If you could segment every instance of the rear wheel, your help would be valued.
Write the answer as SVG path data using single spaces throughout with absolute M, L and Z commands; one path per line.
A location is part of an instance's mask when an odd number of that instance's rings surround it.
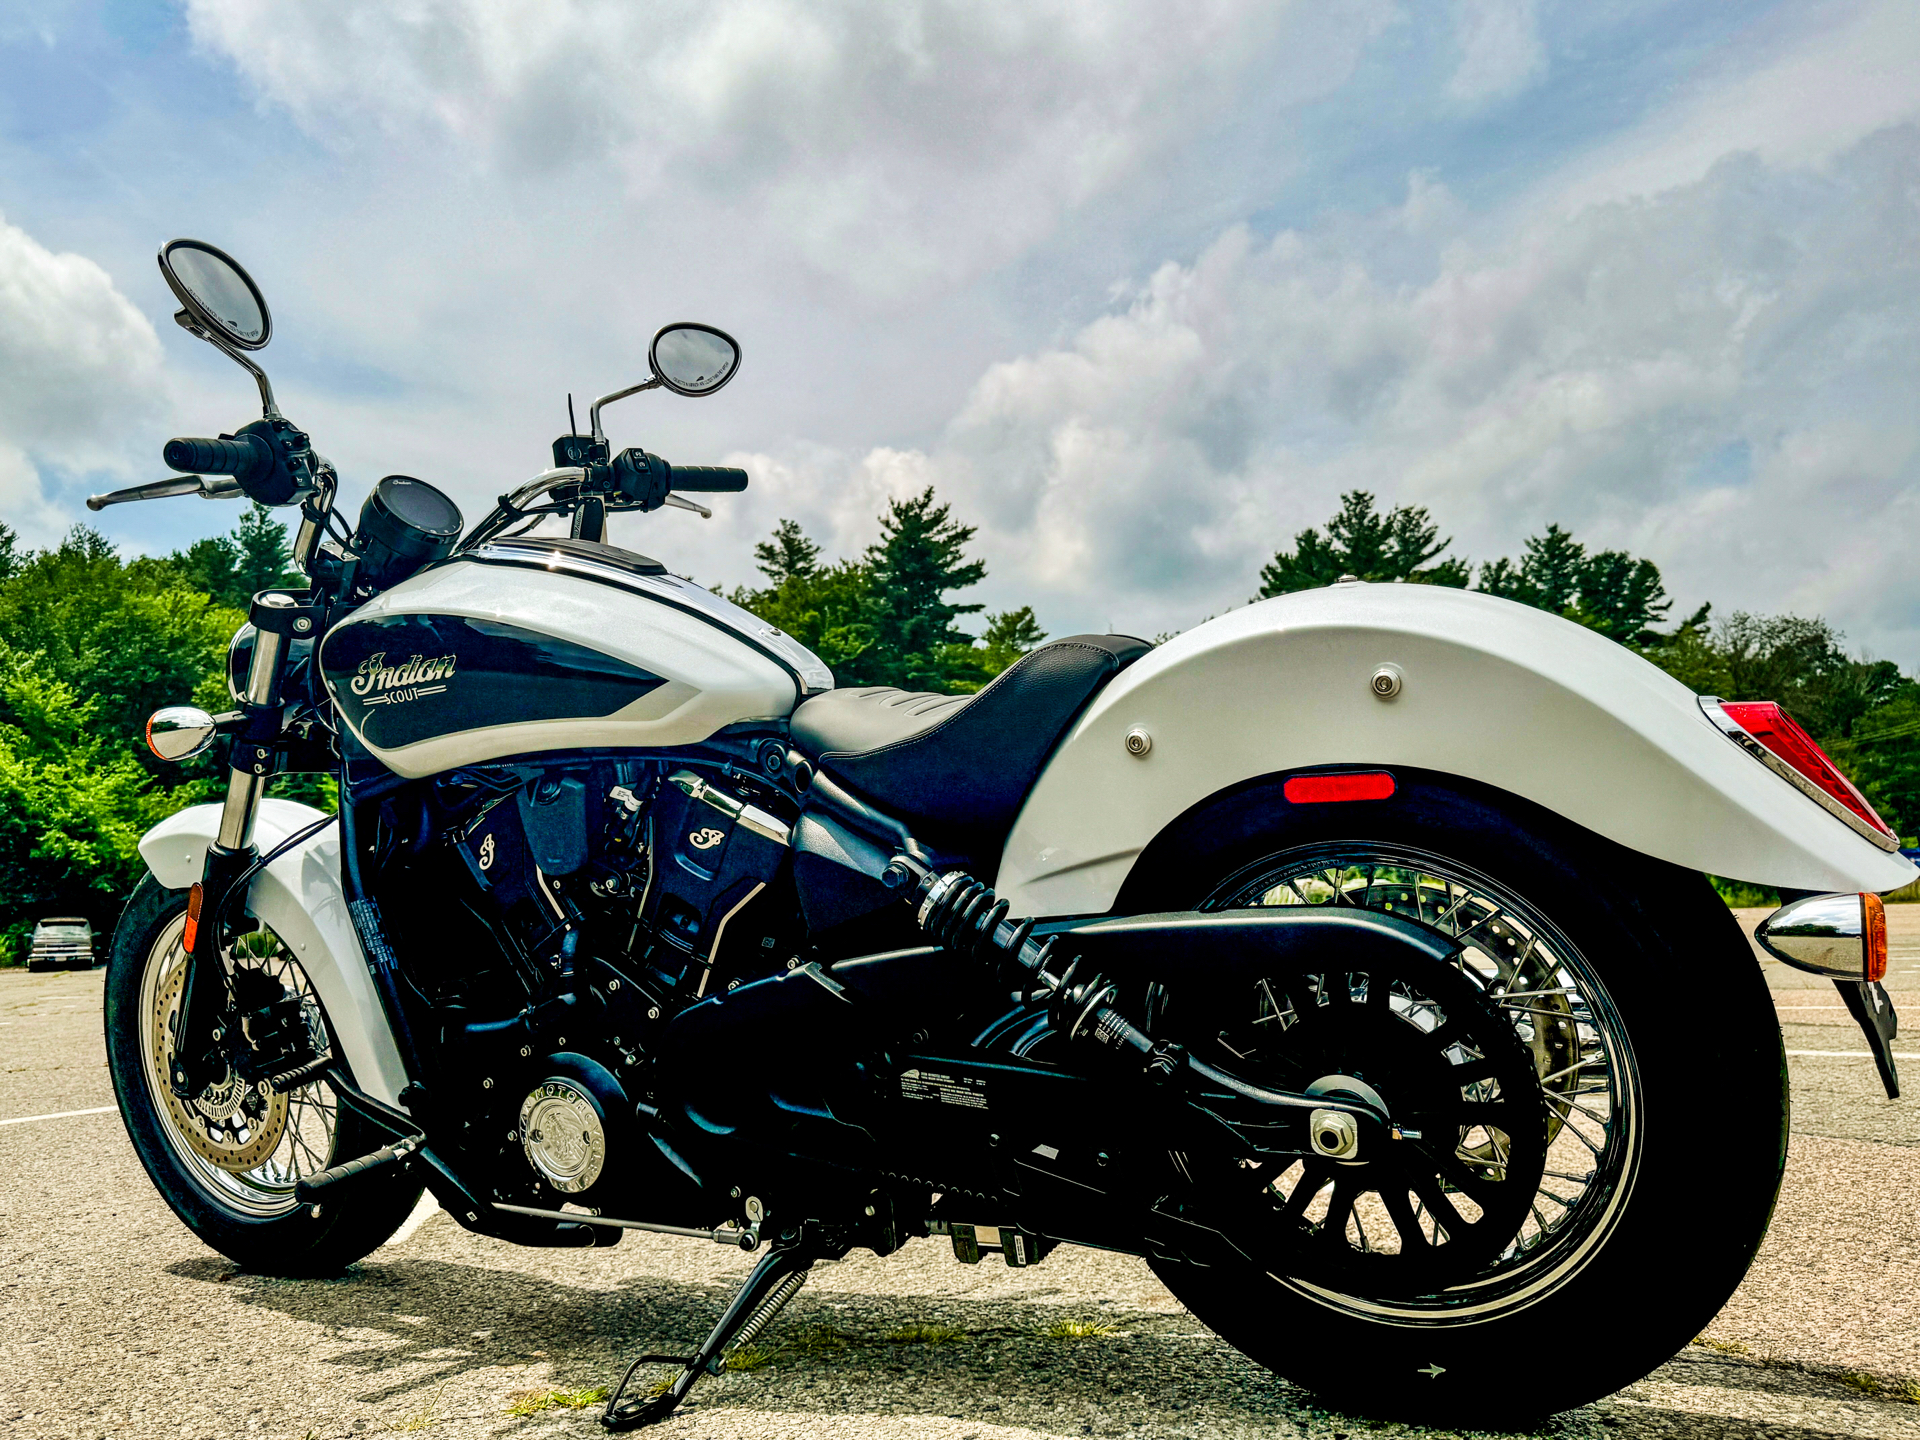
M 1389 801 L 1294 807 L 1273 787 L 1248 790 L 1188 820 L 1126 900 L 1133 909 L 1340 906 L 1391 912 L 1449 939 L 1453 965 L 1399 974 L 1328 970 L 1261 978 L 1217 1035 L 1182 1037 L 1201 1055 L 1268 1085 L 1363 1094 L 1421 1137 L 1375 1159 L 1230 1166 L 1194 1177 L 1197 1208 L 1216 1198 L 1252 1261 L 1243 1266 L 1157 1262 L 1164 1280 L 1198 1317 L 1256 1360 L 1354 1411 L 1487 1422 L 1555 1412 L 1619 1388 L 1666 1360 L 1706 1325 L 1743 1276 L 1767 1226 L 1786 1151 L 1786 1062 L 1765 986 L 1735 923 L 1703 878 L 1632 855 L 1514 801 L 1403 774 Z
M 297 1203 L 294 1190 L 300 1178 L 369 1152 L 391 1139 L 339 1105 L 323 1079 L 281 1093 L 229 1073 L 188 1101 L 176 1096 L 168 1084 L 186 957 L 183 941 L 187 892 L 166 890 L 149 874 L 136 889 L 116 931 L 105 987 L 106 1048 L 120 1110 L 137 1153 L 162 1197 L 203 1242 L 250 1270 L 283 1275 L 330 1274 L 371 1252 L 399 1228 L 421 1192 L 401 1178 L 357 1185 L 349 1195 L 316 1208 Z M 317 1053 L 329 1048 L 327 1023 L 310 980 L 296 959 L 269 929 L 242 937 L 228 958 L 252 994 L 297 997 Z

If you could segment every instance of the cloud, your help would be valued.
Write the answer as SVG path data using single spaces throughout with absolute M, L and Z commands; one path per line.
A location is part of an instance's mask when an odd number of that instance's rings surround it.
M 0 512 L 31 543 L 46 543 L 70 523 L 64 510 L 47 499 L 42 483 L 45 470 L 118 469 L 125 457 L 114 438 L 150 414 L 161 392 L 160 345 L 152 327 L 95 262 L 77 254 L 51 252 L 19 228 L 0 219 Z
M 1787 167 L 1732 154 L 1691 185 L 1566 213 L 1551 204 L 1495 242 L 1470 244 L 1448 220 L 1460 211 L 1419 176 L 1404 204 L 1360 222 L 1261 238 L 1234 226 L 1191 265 L 1170 264 L 1065 344 L 989 367 L 936 446 L 868 466 L 932 481 L 984 526 L 980 549 L 998 563 L 991 599 L 1035 598 L 1047 615 L 1155 632 L 1245 600 L 1260 562 L 1301 526 L 1322 521 L 1349 487 L 1429 506 L 1469 556 L 1486 560 L 1555 520 L 1591 540 L 1652 555 L 1684 598 L 1755 609 L 1821 609 L 1866 642 L 1913 644 L 1915 566 L 1915 129 L 1904 124 L 1866 138 L 1818 169 Z M 1428 249 L 1430 279 L 1400 281 L 1410 245 Z
M 874 295 L 893 296 L 978 273 L 1022 253 L 1078 207 L 1221 119 L 1255 82 L 1264 104 L 1325 94 L 1340 83 L 1362 38 L 1385 22 L 1382 0 L 1322 8 L 1258 0 L 1197 0 L 1178 6 L 1059 0 L 861 0 L 830 7 L 783 0 L 633 5 L 607 0 L 407 0 L 186 0 L 195 40 L 235 65 L 267 103 L 285 107 L 310 132 L 334 145 L 444 154 L 452 165 L 508 175 L 575 175 L 584 206 L 671 199 L 687 236 L 728 234 L 722 214 L 774 232 L 818 270 Z M 1302 26 L 1314 34 L 1315 65 L 1290 59 L 1285 41 Z
M 1451 99 L 1471 104 L 1513 95 L 1541 77 L 1547 69 L 1546 53 L 1540 37 L 1534 0 L 1455 0 L 1455 36 L 1462 58 L 1444 90 Z

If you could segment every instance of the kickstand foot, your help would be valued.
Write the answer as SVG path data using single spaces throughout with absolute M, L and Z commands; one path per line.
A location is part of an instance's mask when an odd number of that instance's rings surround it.
M 700 1348 L 692 1356 L 642 1355 L 630 1365 L 601 1415 L 601 1425 L 611 1431 L 626 1431 L 660 1422 L 672 1414 L 702 1375 L 720 1372 L 726 1350 L 747 1344 L 772 1320 L 802 1286 L 815 1257 L 798 1245 L 780 1246 L 777 1242 L 746 1279 Z M 677 1364 L 683 1368 L 670 1384 L 653 1395 L 627 1395 L 627 1389 L 639 1367 L 651 1363 Z

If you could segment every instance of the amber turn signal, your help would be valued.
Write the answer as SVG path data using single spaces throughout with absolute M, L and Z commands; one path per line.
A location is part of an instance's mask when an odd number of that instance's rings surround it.
M 1887 929 L 1884 903 L 1878 893 L 1862 893 L 1864 941 L 1864 980 L 1871 982 L 1883 981 L 1887 971 Z
M 195 947 L 204 891 L 202 883 L 196 881 L 190 891 L 183 934 L 183 946 L 190 955 Z

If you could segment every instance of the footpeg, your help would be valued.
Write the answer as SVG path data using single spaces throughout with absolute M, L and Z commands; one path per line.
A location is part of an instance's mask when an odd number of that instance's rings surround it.
M 407 1159 L 421 1145 L 422 1137 L 410 1137 L 361 1157 L 334 1166 L 310 1176 L 300 1178 L 295 1185 L 295 1199 L 304 1204 L 317 1202 L 336 1186 L 379 1172 L 406 1165 Z
M 966 1264 L 978 1264 L 984 1255 L 1000 1254 L 1009 1267 L 1024 1267 L 1033 1265 L 1044 1259 L 1054 1248 L 1055 1243 L 1041 1236 L 1001 1227 L 971 1225 L 935 1220 L 929 1222 L 929 1234 L 950 1236 L 956 1260 Z

